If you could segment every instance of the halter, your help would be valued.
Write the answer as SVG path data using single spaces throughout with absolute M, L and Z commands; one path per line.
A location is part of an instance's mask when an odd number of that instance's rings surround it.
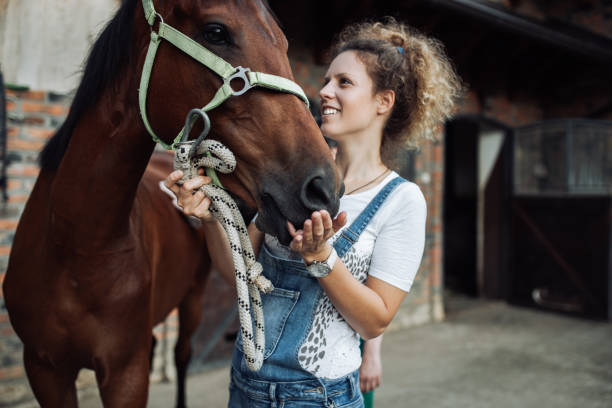
M 160 14 L 155 11 L 153 0 L 142 0 L 146 20 L 151 28 L 151 38 L 142 72 L 139 90 L 139 104 L 142 119 L 147 130 L 155 142 L 167 149 L 173 149 L 176 143 L 181 139 L 183 131 L 175 138 L 171 144 L 167 144 L 156 135 L 149 122 L 146 112 L 146 105 L 149 82 L 160 40 L 164 39 L 221 77 L 224 84 L 219 88 L 210 102 L 201 109 L 206 112 L 217 107 L 232 96 L 238 96 L 243 94 L 253 87 L 262 87 L 268 89 L 292 94 L 303 100 L 308 107 L 309 102 L 301 87 L 294 82 L 284 77 L 258 72 L 252 72 L 249 68 L 235 67 L 216 55 L 206 48 L 171 26 L 166 24 Z M 242 88 L 235 91 L 230 84 L 234 79 L 241 79 L 244 84 Z M 158 32 L 154 31 L 154 24 L 159 19 Z

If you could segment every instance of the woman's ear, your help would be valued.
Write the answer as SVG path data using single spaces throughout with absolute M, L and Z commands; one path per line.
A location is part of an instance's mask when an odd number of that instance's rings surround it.
M 393 90 L 385 90 L 377 93 L 376 100 L 377 98 L 377 114 L 382 115 L 389 113 L 392 109 L 394 105 L 395 98 L 395 94 Z

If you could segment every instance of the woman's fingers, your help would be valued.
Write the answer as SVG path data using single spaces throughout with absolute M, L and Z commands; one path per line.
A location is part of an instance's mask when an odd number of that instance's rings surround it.
M 179 205 L 183 206 L 188 205 L 191 201 L 193 195 L 204 185 L 210 183 L 211 179 L 207 177 L 203 176 L 199 176 L 191 179 L 183 183 L 180 187 L 179 191 L 177 195 L 179 201 Z
M 360 388 L 361 392 L 365 393 L 373 390 L 377 388 L 380 384 L 380 379 L 377 377 L 365 377 L 367 378 L 360 379 Z
M 367 387 L 367 380 L 364 378 L 360 378 L 360 391 L 363 393 L 365 393 L 369 391 Z
M 307 247 L 312 245 L 313 241 L 313 225 L 312 221 L 309 219 L 304 222 L 303 231 L 303 242 Z
M 334 231 L 335 232 L 342 228 L 346 223 L 347 219 L 347 215 L 345 211 L 342 211 L 342 212 L 338 214 L 336 218 L 332 221 L 332 227 Z
M 202 219 L 206 218 L 210 216 L 210 212 L 209 208 L 211 203 L 211 201 L 208 197 L 205 197 L 201 200 L 200 204 L 196 206 L 193 212 L 193 215 L 201 219 Z
M 169 189 L 176 195 L 177 195 L 180 189 L 180 186 L 176 184 L 183 176 L 183 172 L 180 170 L 176 170 L 169 174 L 165 180 L 164 181 L 165 186 Z
M 322 240 L 324 236 L 324 227 L 322 219 L 322 216 L 320 212 L 314 212 L 311 218 L 312 226 L 313 242 L 317 242 Z
M 182 185 L 177 196 L 178 200 L 178 204 L 187 215 L 194 215 L 195 210 L 206 196 L 200 189 L 204 185 L 210 183 L 211 179 L 207 177 L 200 176 L 189 180 Z
M 297 231 L 294 225 L 288 220 L 287 221 L 287 225 L 288 231 L 292 237 L 295 237 Z
M 301 233 L 297 233 L 290 244 L 290 248 L 294 251 L 297 252 L 301 252 L 303 247 L 303 237 Z
M 333 226 L 333 222 L 330 215 L 327 211 L 323 210 L 319 212 L 322 214 L 321 215 L 323 230 L 323 236 L 326 240 L 330 238 L 334 233 Z
M 208 184 L 211 182 L 211 178 L 204 176 L 199 176 L 191 179 L 182 184 L 182 188 L 186 190 L 190 190 L 191 191 L 196 190 L 203 186 L 203 185 Z

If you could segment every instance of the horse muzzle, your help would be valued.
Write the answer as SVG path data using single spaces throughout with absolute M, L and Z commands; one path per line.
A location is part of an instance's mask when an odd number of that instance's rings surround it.
M 313 211 L 326 210 L 333 217 L 337 214 L 339 207 L 339 200 L 344 191 L 344 184 L 340 181 L 340 186 L 336 189 L 336 178 L 333 170 L 330 165 L 329 168 L 317 168 L 304 177 L 302 182 L 297 184 L 291 180 L 283 180 L 279 177 L 270 177 L 265 180 L 259 198 L 259 214 L 257 218 L 257 227 L 266 233 L 276 236 L 283 245 L 288 245 L 292 239 L 287 228 L 287 220 L 298 228 L 302 228 L 305 220 L 311 217 Z

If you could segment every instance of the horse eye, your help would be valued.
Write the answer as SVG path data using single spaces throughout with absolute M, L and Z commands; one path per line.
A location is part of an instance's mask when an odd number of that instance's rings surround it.
M 209 43 L 215 45 L 230 45 L 232 42 L 230 35 L 226 27 L 220 24 L 208 24 L 204 29 L 204 40 Z

